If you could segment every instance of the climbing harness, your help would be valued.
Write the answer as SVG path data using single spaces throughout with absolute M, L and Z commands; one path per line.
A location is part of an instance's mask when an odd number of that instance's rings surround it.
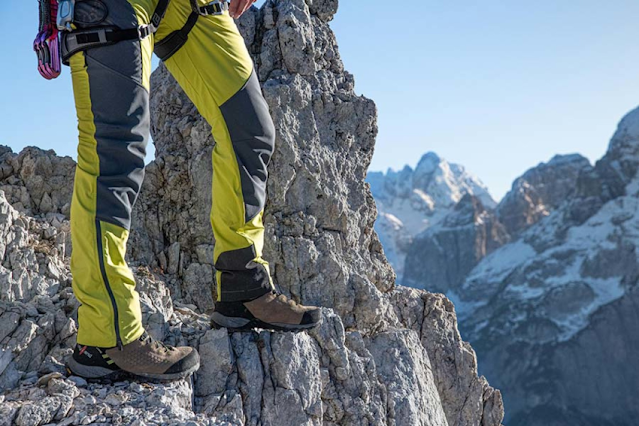
M 142 40 L 156 32 L 168 8 L 170 0 L 159 0 L 149 24 L 127 29 L 107 25 L 81 29 L 74 28 L 73 22 L 75 2 L 80 0 L 39 0 L 40 10 L 40 25 L 39 32 L 34 42 L 34 48 L 38 57 L 38 68 L 41 75 L 48 79 L 56 78 L 61 72 L 61 63 L 68 65 L 72 55 L 78 52 L 97 47 L 106 46 L 127 40 Z M 228 0 L 214 0 L 203 6 L 199 6 L 196 0 L 190 0 L 192 11 L 183 27 L 173 32 L 162 40 L 155 44 L 155 53 L 163 61 L 167 60 L 187 42 L 188 35 L 195 25 L 200 16 L 220 15 L 228 10 Z
M 228 10 L 228 0 L 215 0 L 204 6 L 198 6 L 197 0 L 190 0 L 192 12 L 189 16 L 185 25 L 179 30 L 174 31 L 162 40 L 156 43 L 154 49 L 155 54 L 163 61 L 165 61 L 178 51 L 184 45 L 188 39 L 188 35 L 195 25 L 200 16 L 216 15 L 220 15 Z
M 121 41 L 132 40 L 142 40 L 157 31 L 161 21 L 165 14 L 170 0 L 159 0 L 149 24 L 127 29 L 122 29 L 115 26 L 101 26 L 82 29 L 74 29 L 63 33 L 61 39 L 61 51 L 62 61 L 65 65 L 69 65 L 69 60 L 73 54 L 92 48 L 111 45 Z M 74 1 L 72 0 L 62 0 L 65 1 Z
M 171 0 L 159 0 L 151 19 L 150 24 L 124 30 L 114 26 L 104 26 L 71 31 L 62 35 L 62 59 L 64 64 L 68 64 L 70 57 L 77 52 L 91 48 L 114 44 L 121 41 L 137 39 L 141 40 L 156 32 Z M 197 0 L 190 0 L 192 11 L 182 29 L 173 32 L 155 45 L 155 53 L 161 60 L 165 61 L 184 45 L 199 16 L 220 15 L 228 8 L 228 0 L 215 0 L 204 6 L 198 6 Z
M 38 72 L 45 78 L 49 80 L 58 77 L 61 71 L 60 50 L 58 31 L 55 21 L 58 14 L 58 4 L 57 0 L 39 0 L 39 30 L 33 44 L 33 48 L 36 53 L 38 60 Z

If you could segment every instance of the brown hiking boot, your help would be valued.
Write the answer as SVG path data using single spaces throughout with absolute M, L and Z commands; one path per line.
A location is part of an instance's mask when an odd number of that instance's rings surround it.
M 174 347 L 166 345 L 152 338 L 149 334 L 145 332 L 140 338 L 120 348 L 110 348 L 105 351 L 109 358 L 122 370 L 135 375 L 147 378 L 165 380 L 184 378 L 196 371 L 199 367 L 200 362 L 198 352 L 192 347 Z
M 66 365 L 69 373 L 89 379 L 98 380 L 120 380 L 131 374 L 153 379 L 169 380 L 186 377 L 196 371 L 199 367 L 199 355 L 195 349 L 188 347 L 171 347 L 155 340 L 145 332 L 139 339 L 122 347 L 105 348 L 77 345 L 72 356 L 68 360 Z
M 314 306 L 305 306 L 297 303 L 284 295 L 272 291 L 254 300 L 241 302 L 215 302 L 215 311 L 212 315 L 213 326 L 217 328 L 227 328 L 234 331 L 248 330 L 254 328 L 260 328 L 279 331 L 298 331 L 313 328 L 321 323 L 321 309 Z

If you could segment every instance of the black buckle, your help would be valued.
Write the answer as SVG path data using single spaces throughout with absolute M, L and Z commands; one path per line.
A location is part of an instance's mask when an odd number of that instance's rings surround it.
M 144 39 L 154 32 L 154 28 L 157 28 L 150 25 L 144 25 L 139 27 L 138 28 L 139 39 L 142 40 Z
M 222 15 L 226 9 L 228 11 L 228 3 L 224 0 L 213 0 L 213 1 L 204 6 L 197 8 L 199 9 L 195 12 L 203 16 L 216 15 Z
M 113 44 L 108 38 L 108 34 L 113 33 L 118 27 L 104 27 L 102 28 L 96 28 L 80 30 L 75 30 L 71 32 L 62 32 L 61 43 L 61 54 L 63 64 L 68 65 L 70 57 L 77 52 L 92 48 Z
M 75 32 L 71 32 L 67 39 L 73 47 L 71 49 L 80 47 L 87 44 L 97 44 L 95 43 L 106 44 L 107 42 L 107 30 L 112 31 L 111 29 L 103 28 L 98 28 L 100 29 L 84 30 Z

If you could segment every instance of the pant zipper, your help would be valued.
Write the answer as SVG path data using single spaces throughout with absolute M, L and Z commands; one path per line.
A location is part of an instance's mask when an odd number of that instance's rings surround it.
M 116 301 L 107 276 L 104 261 L 104 255 L 102 239 L 101 225 L 99 219 L 96 218 L 97 247 L 98 248 L 99 262 L 101 274 L 112 304 L 114 315 L 114 326 L 117 345 L 121 351 L 124 347 L 120 336 L 119 323 L 119 316 Z

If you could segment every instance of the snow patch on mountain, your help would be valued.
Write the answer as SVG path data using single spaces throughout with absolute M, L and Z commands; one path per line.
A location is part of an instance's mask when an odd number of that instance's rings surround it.
M 624 269 L 605 268 L 613 266 L 607 256 L 602 268 L 592 266 L 601 262 L 602 252 L 623 260 L 630 250 L 631 259 L 624 261 L 626 268 L 637 262 L 634 247 L 639 244 L 639 215 L 630 212 L 639 212 L 639 201 L 634 194 L 639 187 L 639 179 L 635 179 L 628 186 L 627 193 L 632 194 L 609 201 L 594 215 L 581 225 L 571 227 L 565 230 L 565 241 L 538 252 L 525 241 L 535 239 L 544 234 L 557 234 L 560 230 L 554 224 L 563 223 L 564 210 L 559 210 L 525 232 L 521 239 L 500 248 L 484 259 L 469 275 L 460 292 L 459 299 L 464 303 L 456 303 L 461 322 L 485 315 L 476 311 L 490 302 L 501 304 L 530 304 L 530 308 L 516 318 L 510 317 L 510 329 L 517 327 L 517 323 L 524 323 L 536 317 L 542 317 L 553 322 L 557 332 L 549 334 L 548 338 L 559 342 L 568 340 L 589 324 L 591 315 L 601 307 L 623 296 L 625 292 L 622 281 Z M 485 327 L 493 328 L 494 324 L 483 320 L 473 326 L 474 333 L 480 333 Z M 572 294 L 573 299 L 571 303 L 564 298 Z
M 389 213 L 379 212 L 375 225 L 386 256 L 391 265 L 402 263 L 406 252 L 412 241 L 410 234 L 406 231 L 403 222 L 393 215 Z

